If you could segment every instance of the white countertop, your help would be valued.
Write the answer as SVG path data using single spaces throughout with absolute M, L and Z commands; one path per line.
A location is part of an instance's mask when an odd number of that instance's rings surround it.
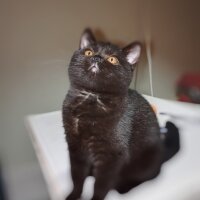
M 149 102 L 156 106 L 160 125 L 163 126 L 166 120 L 169 119 L 175 123 L 180 128 L 181 145 L 181 149 L 177 155 L 163 165 L 160 175 L 156 178 L 141 185 L 124 195 L 120 195 L 116 191 L 112 191 L 107 195 L 106 200 L 192 200 L 200 200 L 200 118 L 200 106 L 198 105 L 175 102 L 147 96 L 145 96 Z M 64 138 L 64 130 L 62 126 L 62 120 L 60 111 L 53 112 L 35 115 L 31 115 L 26 118 L 26 125 L 34 147 L 47 184 L 50 195 L 52 200 L 64 200 L 65 196 L 72 190 L 72 184 L 70 174 L 70 166 L 67 145 Z M 86 198 L 92 194 L 93 190 L 93 185 L 94 179 L 89 176 L 84 186 L 84 192 L 83 196 Z M 170 114 L 170 116 L 160 115 L 161 112 Z

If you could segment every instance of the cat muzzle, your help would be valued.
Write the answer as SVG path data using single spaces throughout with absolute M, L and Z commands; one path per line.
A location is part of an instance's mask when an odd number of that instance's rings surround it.
M 100 72 L 99 71 L 99 67 L 97 62 L 93 63 L 88 69 L 88 70 L 93 72 L 94 73 Z

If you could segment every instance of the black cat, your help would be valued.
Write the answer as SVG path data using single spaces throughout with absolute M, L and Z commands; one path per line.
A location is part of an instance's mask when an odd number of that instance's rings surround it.
M 79 199 L 81 195 L 84 181 L 86 177 L 91 175 L 95 177 L 94 194 L 92 200 L 103 200 L 110 189 L 115 189 L 120 193 L 125 193 L 134 187 L 144 182 L 157 176 L 160 170 L 162 163 L 172 157 L 179 150 L 179 136 L 178 129 L 171 122 L 167 122 L 166 127 L 168 131 L 165 135 L 164 140 L 161 136 L 160 129 L 154 112 L 148 102 L 139 94 L 134 90 L 128 89 L 132 79 L 134 68 L 134 64 L 137 62 L 141 52 L 141 45 L 137 42 L 133 43 L 122 49 L 110 43 L 96 42 L 95 38 L 90 30 L 86 29 L 81 38 L 79 50 L 76 51 L 72 57 L 68 71 L 71 85 L 63 104 L 63 120 L 66 137 L 69 148 L 71 167 L 71 172 L 74 188 L 70 195 L 65 199 L 70 200 Z

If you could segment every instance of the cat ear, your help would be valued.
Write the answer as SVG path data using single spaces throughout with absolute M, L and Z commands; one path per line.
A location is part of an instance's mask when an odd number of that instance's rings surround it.
M 134 42 L 130 44 L 124 48 L 123 49 L 124 54 L 125 52 L 127 62 L 128 62 L 132 65 L 133 65 L 138 62 L 141 52 L 142 46 L 140 42 Z
M 86 47 L 95 42 L 96 41 L 94 36 L 93 36 L 92 32 L 88 27 L 83 33 L 81 37 L 80 43 L 80 47 L 81 49 Z

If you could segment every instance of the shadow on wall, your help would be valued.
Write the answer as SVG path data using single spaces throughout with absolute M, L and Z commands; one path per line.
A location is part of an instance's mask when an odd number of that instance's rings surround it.
M 8 199 L 6 193 L 5 187 L 5 183 L 3 177 L 1 165 L 0 166 L 0 199 L 3 200 L 7 200 Z

